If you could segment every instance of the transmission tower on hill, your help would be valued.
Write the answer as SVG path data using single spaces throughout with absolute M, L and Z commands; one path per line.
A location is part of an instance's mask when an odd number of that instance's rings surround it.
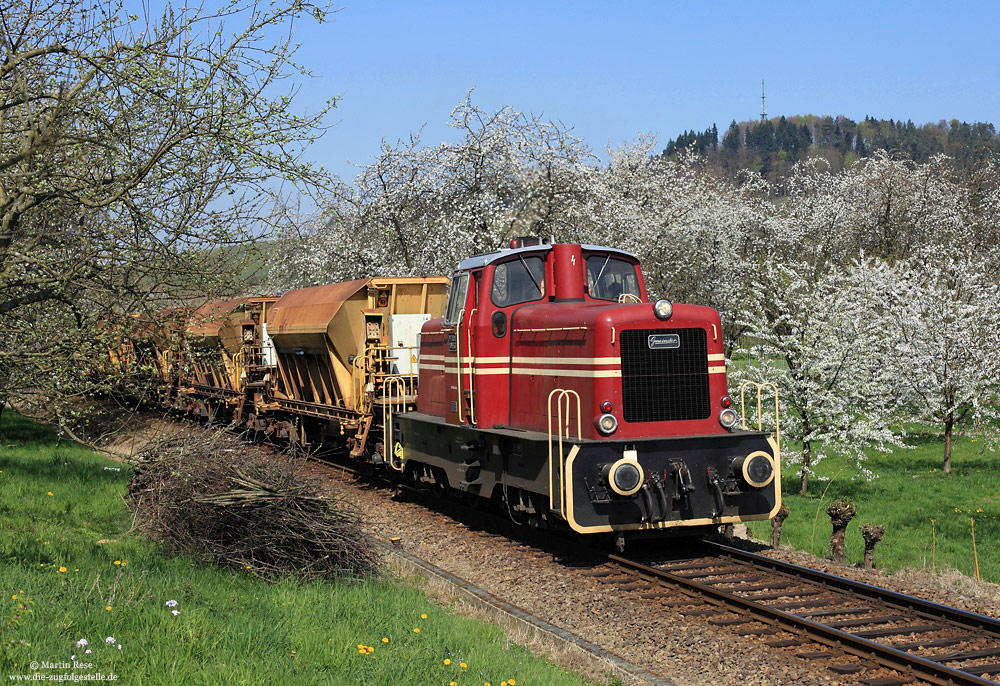
M 762 90 L 761 99 L 762 103 L 761 114 L 761 120 L 762 122 L 766 121 L 767 117 L 765 106 L 764 80 L 762 78 Z

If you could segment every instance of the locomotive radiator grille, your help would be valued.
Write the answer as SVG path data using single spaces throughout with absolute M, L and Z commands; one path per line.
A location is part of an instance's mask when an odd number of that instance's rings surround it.
M 709 391 L 706 331 L 700 328 L 666 330 L 658 329 L 623 330 L 620 335 L 624 420 L 630 422 L 664 421 L 706 419 L 710 414 L 710 396 Z M 665 346 L 651 340 L 651 336 L 661 342 L 667 334 L 676 336 Z

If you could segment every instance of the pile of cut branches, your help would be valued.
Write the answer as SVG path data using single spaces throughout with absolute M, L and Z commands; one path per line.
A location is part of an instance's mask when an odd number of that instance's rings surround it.
M 306 473 L 304 457 L 289 450 L 276 453 L 251 447 L 240 439 L 219 431 L 196 429 L 149 443 L 137 456 L 134 476 L 129 489 L 129 504 L 142 531 L 173 549 L 207 562 L 248 571 L 264 577 L 361 578 L 376 574 L 378 558 L 373 541 L 361 531 L 357 514 L 343 501 L 322 496 L 317 481 Z

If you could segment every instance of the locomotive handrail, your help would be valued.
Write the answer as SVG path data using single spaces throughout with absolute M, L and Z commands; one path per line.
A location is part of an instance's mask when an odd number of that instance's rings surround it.
M 458 423 L 464 424 L 463 410 L 464 400 L 463 395 L 464 387 L 463 389 L 461 362 L 461 325 L 465 312 L 464 306 L 458 313 L 456 332 L 456 340 L 455 344 L 456 358 L 457 392 L 457 400 L 456 405 L 458 416 Z
M 745 392 L 747 387 L 751 385 L 755 386 L 757 390 L 757 427 L 758 431 L 763 430 L 762 396 L 764 389 L 769 387 L 773 393 L 775 424 L 775 435 L 776 441 L 780 450 L 780 431 L 778 390 L 775 384 L 768 382 L 760 383 L 752 381 L 747 381 L 742 384 L 740 388 L 741 414 L 741 425 L 744 430 L 747 430 Z
M 403 472 L 403 463 L 401 459 L 398 466 L 394 463 L 395 451 L 395 441 L 393 421 L 393 409 L 398 406 L 400 412 L 405 411 L 406 399 L 406 377 L 399 375 L 386 377 L 383 388 L 384 409 L 383 422 L 383 456 L 389 466 L 399 472 Z M 390 395 L 389 389 L 394 391 L 394 395 Z
M 477 425 L 475 411 L 474 370 L 475 358 L 472 343 L 472 320 L 478 308 L 473 308 L 470 313 L 467 331 L 468 356 L 469 380 L 469 399 L 470 405 L 469 412 L 470 422 L 473 426 Z
M 555 389 L 549 393 L 547 401 L 547 413 L 548 431 L 547 435 L 548 451 L 549 491 L 550 510 L 556 511 L 554 499 L 555 490 L 554 486 L 552 416 L 552 399 L 556 394 L 558 439 L 559 455 L 559 513 L 563 510 L 565 481 L 563 454 L 563 400 L 565 400 L 566 411 L 565 422 L 565 437 L 570 439 L 570 400 L 571 396 L 576 399 L 577 440 L 582 440 L 582 427 L 579 394 L 573 389 Z

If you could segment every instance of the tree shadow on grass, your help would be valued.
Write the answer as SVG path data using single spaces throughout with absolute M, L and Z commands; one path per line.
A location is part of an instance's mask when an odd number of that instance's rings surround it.
M 8 408 L 0 414 L 0 440 L 4 443 L 45 444 L 55 444 L 59 442 L 59 437 L 55 430 L 25 417 Z

